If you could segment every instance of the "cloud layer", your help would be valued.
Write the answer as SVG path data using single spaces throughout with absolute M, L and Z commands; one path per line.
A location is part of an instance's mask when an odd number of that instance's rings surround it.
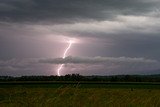
M 89 64 L 104 63 L 109 63 L 107 62 L 114 63 L 159 63 L 155 60 L 141 58 L 137 58 L 121 57 L 116 58 L 114 57 L 99 57 L 101 56 L 93 57 L 75 57 L 69 56 L 63 59 L 64 58 L 57 58 L 47 59 L 43 59 L 39 60 L 40 63 L 44 63 L 57 64 L 66 64 L 70 63 L 77 64 Z
M 159 72 L 153 72 L 159 69 L 160 69 L 160 64 L 158 61 L 150 59 L 140 58 L 119 57 L 99 57 L 101 56 L 95 57 L 75 57 L 69 56 L 64 59 L 60 58 L 51 58 L 49 59 L 45 58 L 41 59 L 37 58 L 27 59 L 14 59 L 3 61 L 1 59 L 0 63 L 0 67 L 1 75 L 45 75 L 43 74 L 50 75 L 57 75 L 57 70 L 58 64 L 66 64 L 61 72 L 62 75 L 70 73 L 79 73 L 83 75 L 104 75 L 123 74 L 147 74 L 157 73 Z

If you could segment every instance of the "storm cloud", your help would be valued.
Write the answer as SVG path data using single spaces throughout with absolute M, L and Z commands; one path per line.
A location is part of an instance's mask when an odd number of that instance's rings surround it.
M 68 73 L 78 73 L 86 75 L 99 74 L 103 75 L 107 74 L 140 73 L 144 74 L 153 70 L 159 70 L 160 54 L 160 48 L 159 50 L 160 42 L 160 0 L 1 0 L 0 3 L 0 75 L 19 75 L 44 74 L 48 75 L 52 74 L 56 74 L 57 65 L 62 63 L 66 65 L 63 74 Z M 72 39 L 78 40 L 72 46 L 65 59 L 61 58 L 65 49 L 68 44 L 65 40 Z M 157 71 L 152 73 L 158 73 Z
M 14 22 L 23 22 L 28 23 L 32 22 L 43 23 L 52 22 L 52 24 L 59 23 L 73 23 L 81 21 L 90 21 L 94 20 L 101 21 L 108 19 L 109 20 L 114 20 L 114 17 L 121 14 L 122 15 L 144 15 L 148 14 L 148 12 L 158 11 L 159 9 L 159 2 L 155 0 L 150 1 L 142 0 L 135 0 L 137 1 L 129 0 L 122 0 L 124 1 L 116 0 L 103 0 L 99 1 L 95 0 L 80 0 L 82 1 L 76 0 L 69 0 L 71 1 L 65 0 L 15 0 L 1 0 L 0 5 L 0 15 L 1 13 L 0 19 L 1 21 Z

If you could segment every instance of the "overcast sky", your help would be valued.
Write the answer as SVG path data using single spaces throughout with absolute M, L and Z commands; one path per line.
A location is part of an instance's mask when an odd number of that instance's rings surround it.
M 0 75 L 20 76 L 25 75 L 57 75 L 57 69 L 61 64 L 65 64 L 60 72 L 62 76 L 69 73 L 78 73 L 82 75 L 106 75 L 129 74 L 156 74 L 160 73 L 160 1 L 158 0 L 0 0 Z M 67 57 L 63 59 L 63 54 L 68 45 L 68 40 L 74 40 L 74 42 L 67 53 Z

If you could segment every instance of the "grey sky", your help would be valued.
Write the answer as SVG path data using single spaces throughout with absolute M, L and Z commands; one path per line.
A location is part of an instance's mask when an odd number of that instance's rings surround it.
M 67 55 L 68 56 L 73 56 L 73 59 L 81 63 L 75 64 L 73 60 L 68 62 L 62 71 L 62 74 L 73 73 L 79 73 L 85 75 L 99 75 L 126 74 L 146 74 L 159 73 L 160 49 L 159 50 L 160 42 L 160 0 L 1 0 L 0 3 L 0 69 L 0 75 L 56 75 L 57 71 L 58 63 L 40 63 L 38 60 L 44 59 L 46 62 L 49 59 L 58 59 L 63 55 L 64 50 L 68 45 L 65 41 L 71 38 L 77 39 L 77 43 L 73 44 Z M 117 60 L 114 63 L 110 60 L 104 60 L 108 63 L 94 63 L 97 56 L 103 59 L 109 58 L 118 59 L 123 57 L 132 59 L 142 59 L 156 61 L 151 63 L 139 62 L 139 60 L 133 63 L 126 60 L 122 61 Z M 35 59 L 32 63 L 29 61 Z M 20 62 L 22 66 L 18 66 Z M 26 63 L 21 63 L 26 60 Z

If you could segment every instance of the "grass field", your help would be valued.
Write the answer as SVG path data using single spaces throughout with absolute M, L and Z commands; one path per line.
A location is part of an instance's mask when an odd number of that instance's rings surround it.
M 88 83 L 82 84 L 69 84 L 61 83 L 63 84 L 58 83 L 54 84 L 51 83 L 47 84 L 36 83 L 32 84 L 28 83 L 26 84 L 21 83 L 17 84 L 1 84 L 0 89 L 0 107 L 160 107 L 160 88 L 159 84 L 139 84 L 133 83 L 127 84 L 129 83 L 123 84 L 124 83 L 106 84 L 86 84 Z

